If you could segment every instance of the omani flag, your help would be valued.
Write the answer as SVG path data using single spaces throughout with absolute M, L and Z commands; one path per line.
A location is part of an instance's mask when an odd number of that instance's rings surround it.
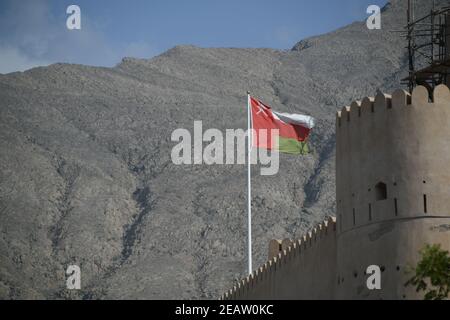
M 268 106 L 257 100 L 251 97 L 252 127 L 254 131 L 253 142 L 254 147 L 272 150 L 278 150 L 279 152 L 293 154 L 307 154 L 309 150 L 306 142 L 311 130 L 314 126 L 314 118 L 305 115 L 281 113 L 273 110 Z M 278 137 L 279 141 L 278 147 L 272 137 L 271 130 L 279 129 Z

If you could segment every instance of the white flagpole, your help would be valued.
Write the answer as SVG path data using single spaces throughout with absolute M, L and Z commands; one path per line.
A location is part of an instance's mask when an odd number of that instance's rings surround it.
M 248 114 L 248 172 L 248 271 L 250 275 L 253 271 L 252 264 L 252 249 L 251 216 L 251 158 L 252 142 L 251 119 L 251 103 L 250 92 L 247 92 Z

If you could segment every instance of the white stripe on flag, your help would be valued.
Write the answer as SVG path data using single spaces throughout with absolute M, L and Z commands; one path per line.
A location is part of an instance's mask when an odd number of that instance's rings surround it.
M 273 115 L 283 122 L 302 126 L 312 130 L 313 126 L 314 128 L 315 122 L 314 118 L 306 115 L 294 114 L 283 113 L 277 112 L 272 110 Z

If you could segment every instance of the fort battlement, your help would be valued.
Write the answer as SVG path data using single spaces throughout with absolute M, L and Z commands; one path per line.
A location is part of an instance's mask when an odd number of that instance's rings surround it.
M 337 113 L 336 124 L 336 162 L 337 200 L 339 227 L 340 233 L 365 224 L 400 217 L 418 217 L 426 215 L 446 216 L 450 205 L 450 184 L 450 172 L 447 168 L 450 158 L 450 150 L 448 142 L 450 134 L 450 91 L 446 85 L 436 87 L 431 97 L 425 87 L 416 87 L 411 95 L 403 90 L 397 90 L 391 95 L 379 93 L 373 98 L 367 97 L 360 101 L 353 102 L 350 107 L 345 107 Z
M 383 115 L 387 114 L 392 109 L 405 112 L 414 112 L 414 110 L 407 109 L 399 110 L 397 108 L 417 106 L 430 106 L 441 107 L 444 112 L 449 112 L 445 109 L 448 105 L 450 97 L 450 91 L 446 85 L 440 85 L 435 88 L 431 98 L 426 87 L 420 86 L 416 87 L 411 95 L 406 91 L 401 89 L 397 90 L 391 95 L 380 92 L 374 97 L 366 97 L 359 101 L 355 101 L 349 106 L 342 107 L 342 110 L 337 112 L 336 119 L 336 123 L 338 128 L 355 125 L 360 121 L 368 120 L 369 121 L 384 120 Z M 394 116 L 402 114 L 391 113 L 390 116 Z
M 292 272 L 295 272 L 295 268 L 299 267 L 299 277 L 308 276 L 310 267 L 306 264 L 312 264 L 316 259 L 312 258 L 322 251 L 325 253 L 331 251 L 333 255 L 328 259 L 335 261 L 334 250 L 322 250 L 319 248 L 332 246 L 336 241 L 336 220 L 333 216 L 319 224 L 299 239 L 293 241 L 288 239 L 282 240 L 272 240 L 270 243 L 269 260 L 247 277 L 239 282 L 230 290 L 223 295 L 221 299 L 241 300 L 242 299 L 261 299 L 268 298 L 277 291 L 280 298 L 283 296 L 281 292 L 287 289 L 287 286 L 292 286 L 291 290 L 297 290 L 296 285 L 297 281 L 292 281 L 290 284 L 284 283 L 283 279 Z M 326 261 L 321 256 L 319 260 Z
M 299 240 L 272 240 L 269 245 L 269 261 L 224 295 L 223 299 L 403 299 L 421 298 L 413 288 L 405 288 L 404 284 L 411 277 L 406 272 L 420 259 L 419 252 L 425 244 L 440 244 L 445 250 L 450 250 L 450 156 L 450 90 L 446 85 L 440 85 L 430 94 L 425 87 L 417 86 L 411 94 L 403 90 L 397 90 L 391 95 L 378 92 L 375 97 L 367 97 L 350 105 L 337 112 L 336 123 L 336 219 L 332 218 L 314 228 Z M 372 265 L 380 266 L 381 274 L 381 290 L 368 290 L 366 269 Z
M 338 259 L 336 297 L 341 298 L 377 298 L 399 299 L 417 297 L 416 293 L 407 290 L 403 285 L 407 279 L 406 270 L 418 260 L 418 252 L 425 243 L 441 243 L 446 249 L 450 247 L 449 234 L 432 231 L 450 222 L 450 171 L 447 166 L 450 161 L 450 91 L 446 85 L 440 85 L 430 94 L 426 88 L 421 86 L 416 87 L 411 94 L 400 89 L 389 95 L 380 92 L 373 98 L 367 97 L 344 108 L 336 114 L 336 183 Z M 385 288 L 384 292 L 368 291 L 363 281 L 367 266 L 372 264 L 379 265 L 384 270 Z

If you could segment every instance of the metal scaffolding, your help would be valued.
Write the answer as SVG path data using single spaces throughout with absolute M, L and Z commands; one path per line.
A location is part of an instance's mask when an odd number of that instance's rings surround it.
M 427 15 L 416 19 L 415 14 L 415 0 L 408 0 L 408 18 L 404 33 L 408 42 L 409 70 L 409 76 L 401 81 L 407 85 L 411 93 L 415 86 L 420 85 L 427 87 L 430 92 L 439 84 L 449 84 L 450 78 L 450 6 L 437 7 L 434 0 L 432 2 L 431 12 Z

